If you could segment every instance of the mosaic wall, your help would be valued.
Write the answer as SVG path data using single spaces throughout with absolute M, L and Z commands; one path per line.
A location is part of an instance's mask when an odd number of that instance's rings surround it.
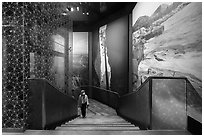
M 57 28 L 62 28 L 66 30 L 62 35 L 66 39 L 72 29 L 71 21 L 68 17 L 64 17 L 58 12 L 59 4 L 53 3 L 36 3 L 8 2 L 4 2 L 2 5 L 2 35 L 3 33 L 2 42 L 2 58 L 2 69 L 3 73 L 2 84 L 3 88 L 2 97 L 2 128 L 15 128 L 22 129 L 28 127 L 26 121 L 30 111 L 28 99 L 29 93 L 28 78 L 44 78 L 46 79 L 55 86 L 60 88 L 62 86 L 61 90 L 66 90 L 63 92 L 68 92 L 67 88 L 63 89 L 64 87 L 68 87 L 68 83 L 66 79 L 68 75 L 65 70 L 65 80 L 62 80 L 65 84 L 59 86 L 58 79 L 53 71 L 56 67 L 55 60 L 60 58 L 64 59 L 60 61 L 68 62 L 68 57 L 62 54 L 68 54 L 68 49 L 72 48 L 67 46 L 69 41 L 65 40 L 64 49 L 64 53 L 59 52 L 54 49 L 55 41 L 52 40 L 52 36 L 59 32 Z M 64 69 L 67 70 L 66 66 Z
M 26 56 L 24 48 L 24 25 L 23 21 L 24 17 L 23 12 L 23 3 L 3 3 L 3 17 L 2 15 L 3 22 L 2 35 L 3 33 L 2 42 L 2 48 L 3 52 L 2 57 L 3 55 L 2 62 L 3 69 L 2 88 L 3 92 L 2 93 L 2 128 L 23 128 L 25 123 L 24 118 L 26 111 L 26 100 L 24 99 L 27 95 L 28 90 L 27 81 L 23 80 L 29 76 L 29 75 L 25 68 L 28 67 L 24 63 L 28 63 L 28 60 L 25 60 Z
M 177 77 L 184 76 L 188 78 L 198 93 L 202 96 L 202 28 L 202 3 L 196 2 L 146 2 L 148 3 L 138 2 L 132 12 L 133 39 L 133 45 L 132 49 L 133 55 L 133 90 L 135 90 L 150 76 L 166 76 Z

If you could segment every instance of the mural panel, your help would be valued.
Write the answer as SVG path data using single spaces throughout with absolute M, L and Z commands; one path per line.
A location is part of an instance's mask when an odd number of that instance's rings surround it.
M 93 35 L 93 68 L 94 68 L 92 73 L 93 75 L 93 85 L 98 86 L 105 89 L 111 90 L 115 92 L 117 92 L 121 95 L 128 93 L 128 28 L 128 16 L 124 16 L 122 17 L 117 19 L 99 28 L 97 34 L 94 30 Z
M 107 25 L 103 25 L 105 26 L 100 27 L 99 32 L 99 44 L 100 50 L 99 48 L 100 54 L 100 64 L 101 62 L 100 67 L 100 87 L 107 89 L 111 88 L 110 87 L 111 71 L 110 64 L 109 66 L 108 54 L 107 56 L 108 52 L 108 49 L 106 43 L 106 33 L 107 33 L 106 31 Z
M 89 81 L 88 76 L 89 76 L 88 73 L 88 32 L 74 32 L 73 35 L 73 67 L 72 84 L 72 89 L 74 90 L 82 86 L 88 85 L 89 84 L 88 79 Z
M 135 90 L 145 81 L 147 77 L 152 76 L 171 76 L 173 77 L 184 76 L 188 78 L 198 93 L 201 95 L 202 87 L 202 20 L 202 3 L 196 2 L 197 3 L 183 2 L 170 2 L 152 3 L 148 2 L 144 3 L 141 2 L 136 4 L 132 14 L 133 18 L 133 48 L 132 46 L 133 54 L 133 90 Z

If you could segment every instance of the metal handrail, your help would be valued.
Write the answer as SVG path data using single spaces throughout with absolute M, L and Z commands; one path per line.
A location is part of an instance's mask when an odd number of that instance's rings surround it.
M 87 85 L 88 86 L 82 86 L 78 88 L 89 87 L 96 88 L 101 90 L 106 91 L 111 93 L 119 95 L 117 96 L 120 97 L 119 93 L 117 93 L 117 92 L 105 89 L 99 87 Z
M 60 93 L 66 96 L 75 100 L 77 99 L 73 98 L 70 96 L 59 90 L 59 88 L 58 88 L 54 85 L 48 80 L 44 78 L 28 78 L 28 80 L 39 80 L 46 81 L 46 83 L 47 83 L 56 90 Z
M 188 79 L 185 77 L 171 77 L 157 76 L 151 76 L 149 77 L 136 89 L 137 90 L 130 93 L 128 93 L 124 95 L 120 96 L 121 98 L 129 95 L 134 94 L 138 91 L 148 82 L 152 79 Z

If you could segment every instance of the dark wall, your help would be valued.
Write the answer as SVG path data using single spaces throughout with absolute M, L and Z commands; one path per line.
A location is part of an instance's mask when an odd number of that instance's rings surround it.
M 128 92 L 128 16 L 124 16 L 112 22 L 107 25 L 107 37 L 106 35 L 108 51 L 109 63 L 111 67 L 111 90 L 114 91 L 118 92 L 121 96 L 122 95 Z

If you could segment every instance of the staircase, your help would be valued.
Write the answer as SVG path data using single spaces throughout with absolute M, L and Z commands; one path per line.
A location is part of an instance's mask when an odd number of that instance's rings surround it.
M 6 135 L 10 134 L 9 135 L 13 134 L 18 135 L 70 135 L 187 135 L 191 133 L 184 131 L 169 131 L 161 130 L 163 131 L 155 130 L 141 130 L 137 127 L 118 116 L 117 115 L 115 110 L 105 105 L 94 100 L 89 99 L 90 103 L 90 105 L 87 111 L 87 115 L 86 118 L 82 118 L 81 116 L 58 127 L 54 130 L 26 130 L 25 132 L 21 133 L 3 133 Z
M 91 100 L 90 98 L 90 105 L 87 111 L 87 115 L 86 118 L 79 117 L 62 125 L 59 127 L 57 127 L 55 131 L 58 132 L 65 132 L 73 134 L 99 134 L 97 135 L 106 134 L 123 134 L 129 132 L 133 132 L 137 130 L 139 130 L 139 128 L 121 118 L 116 114 L 115 110 L 109 107 L 94 100 Z

